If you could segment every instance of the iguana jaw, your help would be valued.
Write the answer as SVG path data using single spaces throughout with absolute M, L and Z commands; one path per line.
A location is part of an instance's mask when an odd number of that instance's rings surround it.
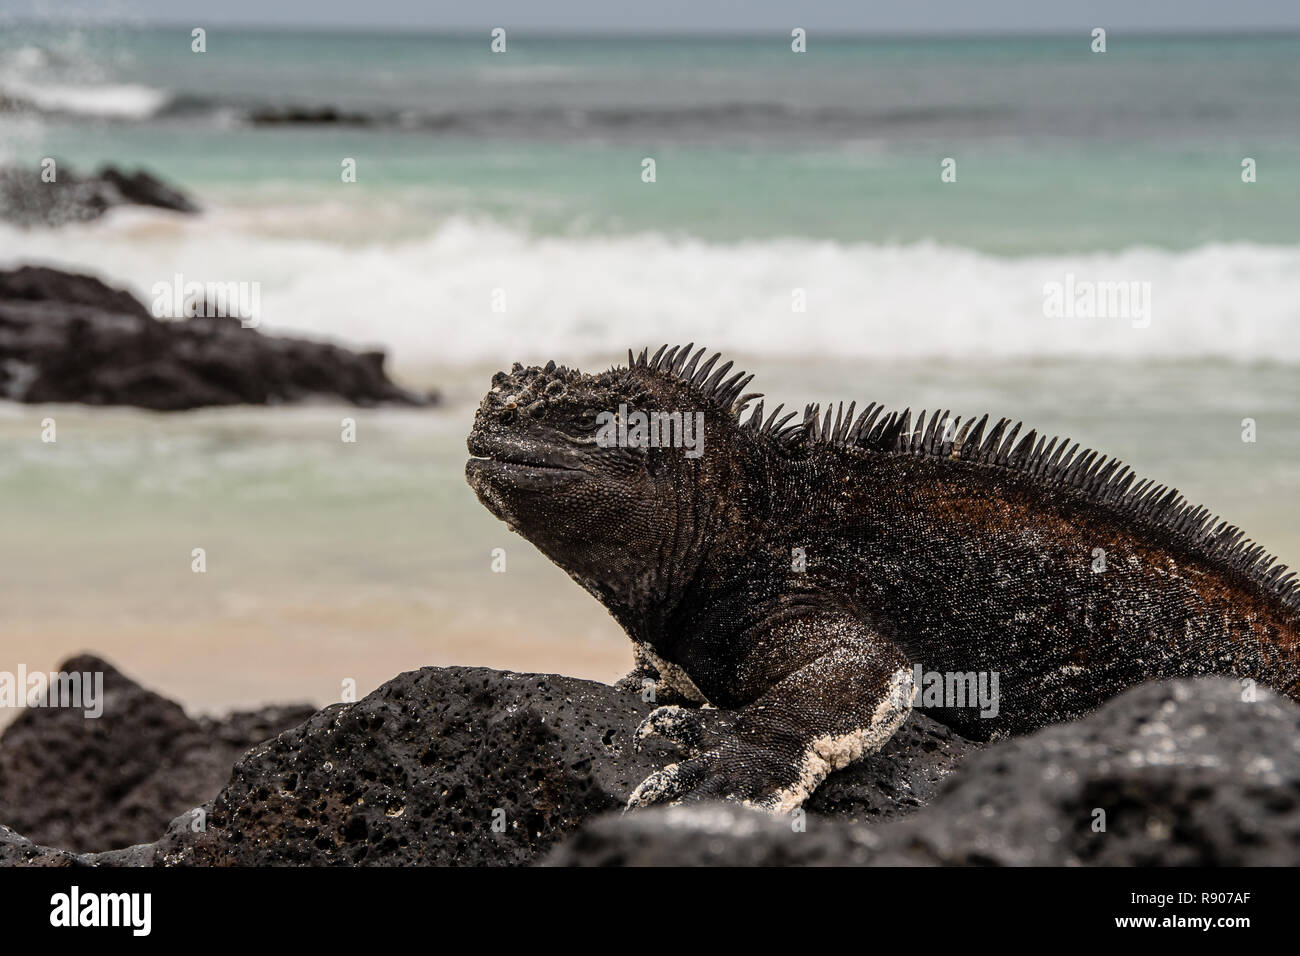
M 486 486 L 506 484 L 531 490 L 543 490 L 565 486 L 585 477 L 575 455 L 570 451 L 519 436 L 507 440 L 500 437 L 488 437 L 475 430 L 470 436 L 468 446 L 471 455 L 466 468 L 466 480 L 481 498 Z

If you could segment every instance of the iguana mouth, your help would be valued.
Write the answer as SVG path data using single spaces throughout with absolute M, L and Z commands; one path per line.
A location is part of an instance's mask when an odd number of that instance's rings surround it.
M 550 486 L 565 483 L 583 474 L 577 463 L 577 455 L 565 449 L 524 438 L 491 438 L 472 432 L 467 443 L 471 456 L 467 464 L 467 476 L 485 478 L 507 478 L 517 484 L 532 486 Z

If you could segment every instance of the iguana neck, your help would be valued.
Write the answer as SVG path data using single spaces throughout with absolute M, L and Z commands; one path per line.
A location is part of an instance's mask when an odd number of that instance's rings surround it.
M 661 648 L 694 611 L 715 599 L 719 587 L 742 557 L 761 541 L 774 507 L 783 503 L 781 494 L 755 494 L 757 488 L 783 488 L 779 461 L 773 456 L 754 455 L 751 450 L 731 446 L 716 451 L 714 460 L 679 463 L 660 477 L 667 489 L 658 522 L 657 557 L 638 586 L 618 589 L 603 588 L 595 594 L 634 641 Z

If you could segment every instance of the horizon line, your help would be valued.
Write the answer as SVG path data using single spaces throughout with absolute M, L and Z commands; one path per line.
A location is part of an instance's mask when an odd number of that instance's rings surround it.
M 640 30 L 594 28 L 589 29 L 518 26 L 497 22 L 476 26 L 428 26 L 416 24 L 366 24 L 279 22 L 270 23 L 224 22 L 205 24 L 172 20 L 145 20 L 112 16 L 71 19 L 0 16 L 0 24 L 84 28 L 100 27 L 191 30 L 198 27 L 245 31 L 308 31 L 330 33 L 404 34 L 413 32 L 436 36 L 478 36 L 499 27 L 528 36 L 549 38 L 670 39 L 752 39 L 774 37 L 788 38 L 790 30 L 802 26 L 812 39 L 817 34 L 827 38 L 848 40 L 895 39 L 1060 38 L 1089 34 L 1100 25 L 1041 28 L 975 28 L 956 30 L 885 29 L 874 31 L 820 27 L 797 24 L 766 29 L 714 29 L 678 30 L 657 28 Z M 1300 34 L 1300 24 L 1235 27 L 1228 26 L 1105 28 L 1108 38 L 1115 35 L 1146 38 L 1256 37 Z

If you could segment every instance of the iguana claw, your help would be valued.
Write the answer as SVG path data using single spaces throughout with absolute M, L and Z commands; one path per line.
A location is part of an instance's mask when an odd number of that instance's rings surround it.
M 780 755 L 732 738 L 715 747 L 651 774 L 635 789 L 628 801 L 627 810 L 662 803 L 690 802 L 713 799 L 732 800 L 772 811 L 783 809 L 788 802 L 786 797 L 796 776 L 795 769 Z

